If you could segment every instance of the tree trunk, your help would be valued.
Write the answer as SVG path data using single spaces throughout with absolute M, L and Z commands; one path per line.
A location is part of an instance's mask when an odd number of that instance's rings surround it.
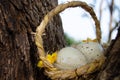
M 113 41 L 106 52 L 106 58 L 107 58 L 104 65 L 103 66 L 100 73 L 99 74 L 97 78 L 97 80 L 120 80 L 120 27 L 119 25 L 118 33 L 116 39 L 114 40 Z
M 38 57 L 37 49 L 34 40 L 34 36 L 31 32 L 35 32 L 36 28 L 40 23 L 45 14 L 55 7 L 57 4 L 57 0 L 0 0 L 0 60 L 0 80 L 44 80 L 49 79 L 45 76 L 44 75 L 42 71 L 43 71 L 36 67 L 36 65 L 38 61 L 39 58 Z M 58 14 L 57 16 L 50 21 L 45 31 L 46 35 L 43 36 L 44 40 L 44 47 L 46 51 L 54 51 L 64 47 L 65 43 L 63 35 L 64 35 L 63 32 L 61 20 Z

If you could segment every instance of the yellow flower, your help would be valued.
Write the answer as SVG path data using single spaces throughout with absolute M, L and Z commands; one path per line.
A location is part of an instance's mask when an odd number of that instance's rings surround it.
M 37 67 L 43 67 L 43 62 L 41 61 L 39 61 L 37 65 Z
M 51 54 L 47 54 L 46 57 L 46 58 L 48 61 L 49 62 L 52 64 L 56 61 L 57 57 L 57 51 Z M 43 62 L 41 61 L 39 61 L 37 65 L 39 67 L 43 67 Z
M 49 53 L 46 57 L 46 59 L 52 64 L 56 61 L 57 57 L 57 52 L 55 52 L 50 55 Z
M 81 42 L 97 42 L 97 39 L 93 39 L 93 40 L 89 38 L 86 39 L 88 40 L 84 40 Z

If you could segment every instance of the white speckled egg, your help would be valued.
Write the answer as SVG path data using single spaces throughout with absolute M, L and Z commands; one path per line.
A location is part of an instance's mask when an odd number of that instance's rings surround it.
M 103 49 L 101 45 L 99 43 L 95 42 L 83 42 L 79 44 L 75 47 L 82 52 L 85 56 L 87 58 L 88 62 L 91 62 L 98 58 L 102 55 L 103 55 Z
M 58 52 L 57 60 L 55 64 L 56 67 L 60 69 L 75 69 L 83 65 L 87 64 L 87 61 L 84 55 L 78 50 L 72 47 L 66 47 L 62 49 Z

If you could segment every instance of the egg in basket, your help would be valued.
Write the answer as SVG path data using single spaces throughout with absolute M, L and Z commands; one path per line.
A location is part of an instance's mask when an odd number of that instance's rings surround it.
M 51 10 L 48 14 L 46 14 L 40 25 L 37 27 L 35 36 L 35 40 L 39 53 L 40 60 L 37 65 L 38 67 L 43 68 L 44 68 L 44 73 L 53 80 L 64 80 L 73 79 L 77 79 L 78 76 L 81 76 L 88 75 L 100 69 L 105 60 L 105 58 L 103 54 L 104 50 L 100 43 L 101 35 L 100 24 L 92 8 L 93 7 L 88 6 L 85 2 L 77 1 L 72 1 L 67 3 L 58 5 L 55 9 Z M 63 48 L 59 51 L 54 52 L 53 54 L 49 54 L 45 53 L 43 46 L 43 44 L 42 35 L 48 22 L 53 17 L 57 14 L 70 7 L 80 7 L 82 8 L 90 14 L 93 19 L 95 23 L 96 29 L 96 39 L 94 40 L 89 39 L 85 40 L 81 43 L 75 46 L 76 47 L 71 47 L 71 46 Z

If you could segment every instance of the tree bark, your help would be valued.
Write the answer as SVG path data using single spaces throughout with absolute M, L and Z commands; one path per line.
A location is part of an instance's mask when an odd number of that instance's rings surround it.
M 108 51 L 107 49 L 105 56 L 106 54 L 106 59 L 105 63 L 102 68 L 101 71 L 98 76 L 96 80 L 120 80 L 120 27 L 119 25 L 118 33 L 116 39 L 112 41 L 111 45 L 109 46 Z
M 36 65 L 39 59 L 36 46 L 34 40 L 34 36 L 31 32 L 35 32 L 36 28 L 40 23 L 45 14 L 55 7 L 57 4 L 57 0 L 0 0 L 0 60 L 0 80 L 44 80 L 49 79 L 43 74 L 43 70 L 40 69 L 36 67 Z M 62 24 L 59 15 L 57 15 L 50 21 L 46 29 L 45 34 L 47 34 L 43 36 L 44 42 L 44 47 L 47 53 L 48 51 L 51 52 L 57 50 L 65 46 L 65 41 L 64 41 Z

